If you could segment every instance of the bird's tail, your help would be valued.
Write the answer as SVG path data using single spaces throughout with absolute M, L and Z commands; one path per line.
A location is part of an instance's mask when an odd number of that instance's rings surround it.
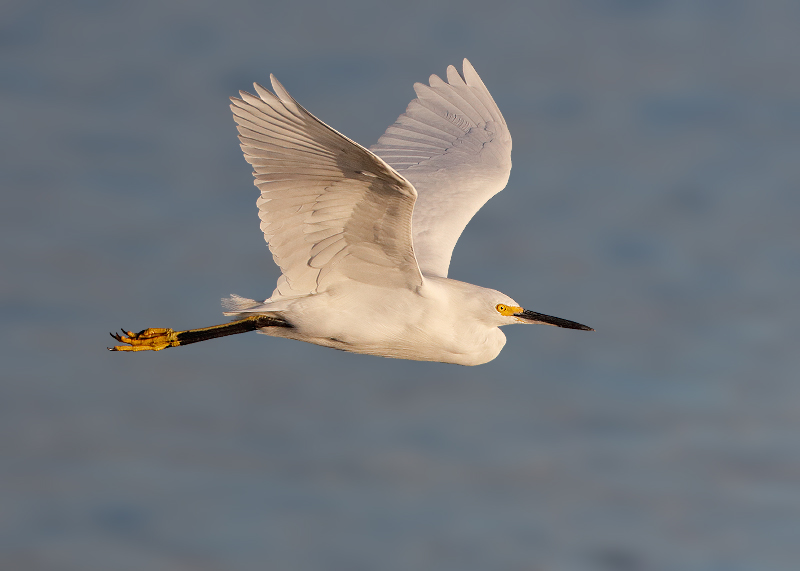
M 222 298 L 223 314 L 227 316 L 245 316 L 253 314 L 260 314 L 277 316 L 282 317 L 282 312 L 286 310 L 298 299 L 307 296 L 302 296 L 290 298 L 281 298 L 274 300 L 271 298 L 261 302 L 246 298 L 234 294 L 227 298 Z
M 263 303 L 234 294 L 227 298 L 222 298 L 221 302 L 225 315 L 233 315 L 245 312 Z

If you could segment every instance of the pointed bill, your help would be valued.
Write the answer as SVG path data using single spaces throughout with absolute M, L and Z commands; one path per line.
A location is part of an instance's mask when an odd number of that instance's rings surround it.
M 589 331 L 594 331 L 594 329 L 585 325 L 572 321 L 548 315 L 543 314 L 528 310 L 523 310 L 522 312 L 513 314 L 516 317 L 523 323 L 536 323 L 552 325 L 557 327 Z

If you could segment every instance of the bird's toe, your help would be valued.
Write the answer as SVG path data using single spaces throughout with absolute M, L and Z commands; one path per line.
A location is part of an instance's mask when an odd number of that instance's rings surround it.
M 122 329 L 122 334 L 116 333 L 110 334 L 113 338 L 124 345 L 109 347 L 108 350 L 113 351 L 146 351 L 144 350 L 158 351 L 173 346 L 177 346 L 177 341 L 175 331 L 169 328 L 149 328 L 136 333 Z

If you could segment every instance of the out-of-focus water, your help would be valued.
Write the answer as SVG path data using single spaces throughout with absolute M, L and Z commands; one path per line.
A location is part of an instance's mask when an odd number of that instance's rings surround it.
M 0 568 L 26 571 L 341 570 L 769 571 L 797 569 L 800 561 L 800 44 L 800 4 L 792 0 L 605 0 L 376 2 L 45 2 L 6 0 L 0 10 L 0 338 Z M 153 354 L 125 355 L 105 352 L 109 329 L 157 326 L 188 328 L 222 322 L 218 300 L 232 292 L 264 299 L 278 276 L 259 231 L 250 169 L 240 155 L 226 98 L 275 73 L 298 100 L 322 119 L 362 144 L 371 145 L 413 98 L 411 85 L 469 57 L 500 105 L 515 140 L 510 185 L 475 217 L 455 251 L 450 277 L 502 290 L 531 309 L 590 324 L 593 335 L 546 327 L 507 327 L 508 344 L 496 362 L 475 368 L 384 360 L 250 334 Z

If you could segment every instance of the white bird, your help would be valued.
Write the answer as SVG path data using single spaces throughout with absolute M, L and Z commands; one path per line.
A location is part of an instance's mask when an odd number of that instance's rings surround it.
M 230 98 L 245 159 L 253 166 L 262 231 L 282 274 L 271 297 L 262 303 L 234 295 L 222 302 L 233 322 L 184 332 L 160 327 L 111 335 L 124 345 L 109 348 L 115 351 L 159 350 L 252 330 L 352 352 L 396 358 L 474 365 L 494 360 L 506 342 L 500 326 L 518 323 L 537 323 L 591 331 L 586 325 L 526 310 L 504 293 L 447 278 L 453 248 L 464 227 L 485 202 L 505 187 L 511 168 L 511 138 L 504 117 L 473 67 L 465 58 L 462 75 L 452 66 L 447 67 L 447 82 L 432 74 L 428 85 L 414 84 L 417 96 L 370 150 L 347 138 L 309 113 L 271 76 L 274 93 L 255 83 L 256 96 L 240 91 L 241 98 Z

